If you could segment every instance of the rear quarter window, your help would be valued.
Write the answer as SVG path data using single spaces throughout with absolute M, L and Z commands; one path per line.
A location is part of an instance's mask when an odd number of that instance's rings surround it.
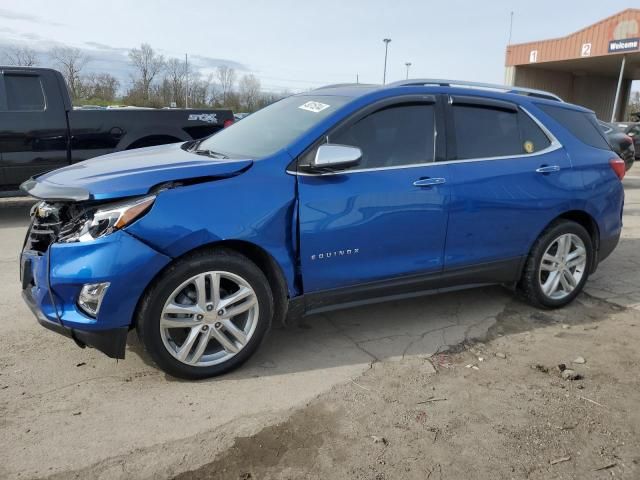
M 578 139 L 585 144 L 601 149 L 610 150 L 610 147 L 594 114 L 550 105 L 538 105 L 542 110 L 563 126 Z
M 506 110 L 489 106 L 476 105 L 454 104 L 452 109 L 456 147 L 456 160 L 486 158 L 496 158 L 529 154 L 543 150 L 549 146 L 551 142 L 546 135 L 529 115 L 518 109 Z
M 9 111 L 43 111 L 45 108 L 45 99 L 40 77 L 35 75 L 6 74 L 3 76 L 7 103 L 6 108 Z

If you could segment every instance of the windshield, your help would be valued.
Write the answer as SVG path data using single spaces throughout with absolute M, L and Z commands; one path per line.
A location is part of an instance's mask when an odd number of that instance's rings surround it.
M 197 150 L 201 150 L 230 157 L 238 157 L 261 158 L 271 155 L 289 144 L 350 100 L 350 97 L 330 96 L 291 96 L 266 107 L 246 117 L 229 127 L 210 137 L 197 146 Z

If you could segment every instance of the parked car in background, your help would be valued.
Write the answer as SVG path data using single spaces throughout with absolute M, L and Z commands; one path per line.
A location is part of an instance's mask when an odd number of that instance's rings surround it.
M 636 148 L 636 143 L 631 135 L 629 135 L 622 129 L 615 124 L 598 120 L 612 148 L 625 162 L 625 167 L 627 171 L 632 167 L 638 154 Z
M 388 300 L 398 301 L 430 292 L 493 284 L 509 285 L 537 308 L 557 308 L 568 304 L 580 293 L 589 276 L 617 245 L 621 232 L 624 162 L 612 152 L 591 111 L 562 102 L 550 93 L 522 89 L 430 80 L 410 80 L 384 86 L 345 85 L 328 87 L 280 100 L 206 139 L 112 154 L 43 175 L 25 183 L 22 189 L 43 201 L 35 206 L 21 258 L 22 295 L 42 325 L 117 358 L 124 357 L 127 332 L 135 327 L 148 354 L 164 370 L 177 377 L 201 378 L 224 373 L 242 364 L 257 350 L 272 322 L 306 314 Z
M 607 139 L 613 151 L 616 152 L 625 163 L 625 169 L 628 171 L 633 165 L 635 160 L 636 152 L 633 139 L 614 124 L 613 124 L 598 120 L 598 122 L 606 136 Z
M 615 125 L 632 138 L 634 143 L 635 151 L 635 159 L 640 160 L 640 122 L 624 122 L 622 123 L 616 123 Z
M 20 183 L 33 176 L 57 168 L 111 152 L 202 138 L 216 132 L 234 121 L 231 110 L 168 110 L 146 109 L 111 109 L 89 105 L 73 109 L 64 78 L 56 70 L 28 67 L 0 67 L 0 197 L 17 194 Z

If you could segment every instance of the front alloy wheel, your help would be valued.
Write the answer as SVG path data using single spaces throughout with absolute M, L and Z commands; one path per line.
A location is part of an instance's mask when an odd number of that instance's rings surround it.
M 165 304 L 161 315 L 160 326 L 163 343 L 168 352 L 180 362 L 196 366 L 209 366 L 225 362 L 242 350 L 254 334 L 259 316 L 259 309 L 256 294 L 246 280 L 230 272 L 212 271 L 194 275 L 174 290 Z
M 197 252 L 177 261 L 156 279 L 143 298 L 137 311 L 136 326 L 140 338 L 146 350 L 158 366 L 173 376 L 190 379 L 206 378 L 228 372 L 244 362 L 256 351 L 270 326 L 273 309 L 273 296 L 265 275 L 254 263 L 239 253 L 230 250 L 221 249 Z

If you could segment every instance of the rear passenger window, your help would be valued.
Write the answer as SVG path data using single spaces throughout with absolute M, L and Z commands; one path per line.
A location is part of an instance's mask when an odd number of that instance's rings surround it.
M 520 111 L 518 120 L 520 129 L 520 133 L 523 147 L 526 153 L 533 153 L 544 149 L 550 146 L 551 142 L 549 138 L 540 127 L 527 113 Z M 530 141 L 530 145 L 526 143 Z
M 43 111 L 45 108 L 45 100 L 40 78 L 39 76 L 29 75 L 4 74 L 4 81 L 8 111 Z
M 363 153 L 361 161 L 356 169 L 400 166 L 432 162 L 434 158 L 434 145 L 435 109 L 433 104 L 411 104 L 390 107 L 377 111 L 365 117 L 352 125 L 342 128 L 330 135 L 329 142 L 335 144 L 349 145 L 359 147 Z
M 546 113 L 561 124 L 582 142 L 597 148 L 609 150 L 610 147 L 602 131 L 598 125 L 597 120 L 594 114 L 579 111 L 561 107 L 540 104 L 539 107 Z
M 530 154 L 545 149 L 551 144 L 548 137 L 528 114 L 518 110 L 507 110 L 488 106 L 470 105 L 457 105 L 452 106 L 457 159 L 470 159 L 503 157 Z

